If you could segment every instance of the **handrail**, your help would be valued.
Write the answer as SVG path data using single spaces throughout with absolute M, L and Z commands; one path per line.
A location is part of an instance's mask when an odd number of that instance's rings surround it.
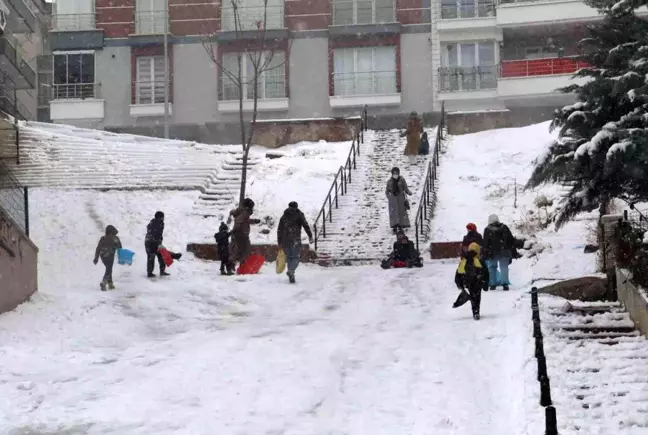
M 436 135 L 432 159 L 428 164 L 423 190 L 416 215 L 415 222 L 415 239 L 416 249 L 419 250 L 419 242 L 422 237 L 426 237 L 429 230 L 424 224 L 432 214 L 431 207 L 435 205 L 436 201 L 435 192 L 435 183 L 437 176 L 436 168 L 438 167 L 440 162 L 439 157 L 442 142 L 444 138 L 445 120 L 445 109 L 442 103 L 441 115 Z
M 326 222 L 333 223 L 333 210 L 339 208 L 339 197 L 346 195 L 348 191 L 348 184 L 352 183 L 352 172 L 356 169 L 357 165 L 356 156 L 360 156 L 360 144 L 364 144 L 364 131 L 367 130 L 367 108 L 365 105 L 361 118 L 360 129 L 354 132 L 352 143 L 348 156 L 344 165 L 340 167 L 334 179 L 326 197 L 313 225 L 314 239 L 314 249 L 317 250 L 318 242 L 320 238 L 326 238 Z M 321 219 L 321 225 L 317 224 Z

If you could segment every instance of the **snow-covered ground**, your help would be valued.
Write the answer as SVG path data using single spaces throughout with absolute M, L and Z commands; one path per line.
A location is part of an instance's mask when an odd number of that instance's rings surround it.
M 297 272 L 298 283 L 292 287 L 267 264 L 260 275 L 242 278 L 218 276 L 218 265 L 186 256 L 171 267 L 168 279 L 146 280 L 143 244 L 146 223 L 159 208 L 166 212 L 165 245 L 177 251 L 194 238 L 212 236 L 219 222 L 189 216 L 195 197 L 191 192 L 110 192 L 34 189 L 31 198 L 32 237 L 40 248 L 39 291 L 32 300 L 0 318 L 0 433 L 141 434 L 340 434 L 539 435 L 545 432 L 530 332 L 530 303 L 527 291 L 533 279 L 578 276 L 595 272 L 595 256 L 581 253 L 589 221 L 571 223 L 559 233 L 541 230 L 537 237 L 546 248 L 537 257 L 518 260 L 512 264 L 513 290 L 483 293 L 481 321 L 475 323 L 467 306 L 453 311 L 455 260 L 426 262 L 424 269 L 383 271 L 375 266 L 324 268 L 303 264 Z M 482 229 L 489 213 L 497 211 L 504 221 L 516 219 L 510 190 L 491 196 L 474 193 L 497 182 L 496 169 L 509 176 L 533 157 L 524 144 L 550 139 L 545 127 L 533 126 L 526 129 L 485 133 L 454 138 L 442 163 L 440 181 L 441 188 L 434 227 L 437 240 L 457 240 L 464 234 L 466 222 L 475 221 Z M 308 211 L 313 186 L 306 175 L 293 184 L 288 177 L 301 171 L 316 173 L 322 160 L 297 168 L 305 157 L 284 157 L 270 163 L 280 170 L 257 173 L 250 191 L 262 209 L 276 207 L 275 217 L 292 198 Z M 102 267 L 91 264 L 94 248 L 105 224 L 117 225 L 124 245 L 138 252 L 133 267 L 115 266 L 116 292 L 99 292 Z M 480 145 L 480 161 L 469 158 Z M 497 166 L 482 172 L 484 160 Z M 466 177 L 476 171 L 482 182 Z

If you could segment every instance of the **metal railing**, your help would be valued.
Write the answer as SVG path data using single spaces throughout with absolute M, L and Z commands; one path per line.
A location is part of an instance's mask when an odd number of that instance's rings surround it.
M 334 0 L 332 3 L 332 25 L 376 24 L 387 23 L 391 23 L 396 21 L 396 16 L 395 1 L 391 0 Z
M 286 89 L 285 75 L 283 65 L 273 70 L 264 72 L 257 85 L 258 90 L 257 95 L 259 100 L 267 99 L 286 98 L 287 94 Z M 221 74 L 222 92 L 222 96 L 221 100 L 225 101 L 238 100 L 241 87 L 228 78 L 225 74 Z M 252 83 L 247 82 L 243 84 L 244 100 L 253 100 L 254 96 L 254 87 Z M 268 74 L 277 70 L 278 74 Z
M 367 95 L 382 94 L 393 94 L 397 92 L 396 83 L 396 70 L 390 71 L 377 71 L 361 72 L 339 73 L 334 73 L 333 77 L 334 83 L 334 96 L 340 96 Z
M 445 2 L 441 4 L 441 19 L 466 19 L 479 18 L 494 17 L 496 14 L 496 6 L 494 0 L 481 0 L 467 1 L 463 0 L 457 4 L 449 4 Z
M 135 104 L 157 104 L 164 103 L 165 95 L 165 86 L 164 79 L 156 81 L 136 81 L 135 86 Z
M 439 92 L 460 92 L 465 91 L 488 90 L 496 89 L 497 85 L 498 67 L 494 65 L 485 65 L 487 66 L 464 67 L 445 67 L 439 68 Z
M 230 2 L 224 2 L 222 8 L 221 31 L 236 31 L 235 18 L 239 20 L 238 27 L 238 31 L 252 31 L 262 29 L 281 29 L 285 27 L 284 22 L 284 5 L 282 1 L 280 5 L 268 5 L 266 11 L 266 6 L 241 6 L 235 9 L 232 6 Z
M 156 10 L 152 11 L 135 11 L 135 33 L 139 35 L 157 35 L 164 34 L 164 32 L 169 30 L 168 15 L 168 11 L 164 10 Z
M 52 84 L 52 99 L 87 99 L 100 98 L 100 83 L 77 83 L 73 84 Z
M 28 197 L 28 188 L 20 184 L 14 176 L 9 168 L 4 162 L 0 160 L 0 207 L 19 227 L 29 237 L 29 220 Z
M 421 238 L 427 238 L 429 230 L 428 221 L 432 216 L 433 210 L 436 203 L 436 190 L 437 168 L 440 162 L 440 155 L 441 147 L 445 136 L 445 109 L 442 103 L 440 119 L 436 134 L 432 157 L 431 161 L 429 161 L 425 177 L 424 186 L 415 219 L 415 244 L 418 251 Z
M 86 14 L 56 14 L 52 16 L 52 27 L 54 31 L 71 31 L 96 30 L 96 13 L 88 13 Z
M 526 59 L 518 60 L 508 60 L 502 61 L 499 70 L 499 77 L 504 78 L 543 76 L 552 75 L 571 74 L 576 73 L 579 69 L 590 66 L 587 62 L 578 57 L 565 57 L 557 58 Z
M 339 208 L 339 198 L 346 195 L 348 190 L 348 184 L 352 183 L 352 176 L 353 172 L 356 168 L 356 157 L 360 155 L 360 145 L 364 143 L 364 132 L 368 129 L 367 118 L 367 108 L 365 105 L 361 118 L 360 129 L 354 132 L 354 136 L 347 160 L 344 165 L 340 167 L 337 173 L 321 208 L 316 218 L 313 226 L 314 238 L 314 249 L 317 250 L 318 242 L 321 238 L 326 238 L 327 234 L 327 221 L 332 224 L 334 211 Z

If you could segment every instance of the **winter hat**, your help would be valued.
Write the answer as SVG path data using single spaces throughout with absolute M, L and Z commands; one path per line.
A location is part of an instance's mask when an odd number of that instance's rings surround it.
M 105 234 L 108 235 L 116 235 L 118 234 L 118 230 L 113 226 L 112 225 L 108 225 L 105 230 Z
M 220 226 L 219 227 L 219 231 L 227 231 L 228 229 L 228 227 L 226 223 L 225 222 L 221 222 Z
M 156 220 L 157 219 L 163 219 L 164 217 L 164 213 L 161 211 L 157 211 L 154 216 Z
M 298 207 L 298 203 L 295 201 L 291 201 L 288 205 L 289 208 L 292 208 L 297 209 Z
M 488 219 L 488 223 L 490 224 L 499 223 L 499 219 L 497 215 L 495 214 L 491 214 Z
M 247 208 L 253 208 L 255 204 L 254 201 L 249 198 L 245 198 L 243 202 L 243 206 Z
M 469 231 L 475 231 L 477 230 L 477 226 L 473 223 L 469 223 L 466 225 L 466 229 Z
M 392 176 L 394 174 L 400 175 L 400 169 L 397 167 L 393 167 L 391 171 Z

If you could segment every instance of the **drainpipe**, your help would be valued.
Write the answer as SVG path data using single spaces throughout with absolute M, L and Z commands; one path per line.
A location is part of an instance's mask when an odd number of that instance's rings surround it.
M 163 37 L 164 43 L 164 80 L 165 84 L 164 95 L 164 138 L 169 140 L 169 62 L 168 55 L 169 57 L 168 45 L 169 15 L 168 13 L 169 9 L 168 0 L 165 2 L 164 19 L 164 33 Z

